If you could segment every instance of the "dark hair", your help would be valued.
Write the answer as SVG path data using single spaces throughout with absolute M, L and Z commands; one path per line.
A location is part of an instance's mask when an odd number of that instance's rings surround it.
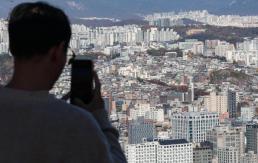
M 65 53 L 68 47 L 71 36 L 71 29 L 69 19 L 61 9 L 52 6 L 44 2 L 36 2 L 34 3 L 24 3 L 20 4 L 14 8 L 10 15 L 8 28 L 9 32 L 10 44 L 10 51 L 15 59 L 28 59 L 36 55 L 43 55 L 47 53 L 50 49 L 52 47 L 59 44 L 64 41 L 65 45 Z

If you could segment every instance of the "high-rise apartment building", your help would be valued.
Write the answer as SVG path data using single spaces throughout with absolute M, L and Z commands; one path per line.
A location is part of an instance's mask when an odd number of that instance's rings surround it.
M 244 129 L 241 127 L 234 127 L 228 126 L 224 125 L 226 126 L 220 126 L 216 127 L 212 130 L 207 132 L 207 141 L 211 142 L 213 145 L 213 153 L 215 157 L 218 156 L 218 152 L 220 149 L 220 152 L 224 152 L 224 154 L 225 156 L 225 153 L 235 151 L 235 150 L 236 149 L 238 152 L 238 159 L 245 151 L 245 138 Z M 228 149 L 229 147 L 233 147 L 235 148 L 234 150 L 232 149 Z
M 204 102 L 205 106 L 209 112 L 218 112 L 219 114 L 223 114 L 227 112 L 228 110 L 228 99 L 226 94 L 224 93 L 211 92 L 210 95 L 205 97 L 205 101 Z
M 255 155 L 253 151 L 246 153 L 245 154 L 241 156 L 240 161 L 240 163 L 257 163 L 258 161 L 258 156 L 256 154 Z
M 237 116 L 237 107 L 236 96 L 236 92 L 229 90 L 228 91 L 228 95 L 227 93 L 228 101 L 228 106 L 229 118 L 236 118 Z
M 247 122 L 252 121 L 252 119 L 255 115 L 255 108 L 253 107 L 241 107 L 241 119 L 243 122 Z
M 157 122 L 161 123 L 164 122 L 164 110 L 161 108 L 151 108 L 150 111 L 146 112 L 145 117 L 147 119 L 154 120 L 152 121 Z
M 172 114 L 171 120 L 172 124 L 172 135 L 173 139 L 185 139 L 188 141 L 197 143 L 206 141 L 206 135 L 207 131 L 212 130 L 215 126 L 219 125 L 219 117 L 217 113 L 205 112 L 183 112 L 185 113 L 180 113 Z
M 252 151 L 256 154 L 258 154 L 257 151 L 258 153 L 258 124 L 254 123 L 255 124 L 248 124 L 246 127 L 246 131 L 247 147 L 247 151 L 250 152 L 248 151 Z
M 177 163 L 175 162 L 182 163 L 193 163 L 193 149 L 192 144 L 188 142 L 185 140 L 154 140 L 152 141 L 147 141 L 143 143 L 139 144 L 131 144 L 127 145 L 126 150 L 126 155 L 129 163 L 171 163 L 169 162 Z
M 156 142 L 147 142 L 143 143 L 143 142 L 140 144 L 130 144 L 126 145 L 125 150 L 125 154 L 127 158 L 128 163 L 141 163 L 148 162 L 152 163 L 156 162 L 157 158 L 156 154 L 157 152 L 157 147 L 158 143 Z
M 230 44 L 230 43 L 224 41 L 220 41 L 219 43 L 215 48 L 215 55 L 223 57 L 226 57 L 228 51 L 232 51 L 235 50 L 234 44 Z
M 188 163 L 192 163 L 193 161 L 193 151 L 192 144 L 188 142 L 185 140 L 161 140 L 160 142 L 159 140 L 159 144 L 157 147 L 157 163 L 172 162 Z
M 239 152 L 237 148 L 233 147 L 225 147 L 223 148 L 218 148 L 218 163 L 239 163 L 239 154 L 238 154 Z
M 72 27 L 73 35 L 76 36 L 81 36 L 79 37 L 73 37 L 71 40 L 71 44 L 70 44 L 72 48 L 84 48 L 90 45 L 91 44 L 93 44 L 97 46 L 114 46 L 116 42 L 117 43 L 126 43 L 129 45 L 134 45 L 137 43 L 144 42 L 148 43 L 153 41 L 162 42 L 175 40 L 179 39 L 179 35 L 173 29 L 167 28 L 162 28 L 152 27 L 145 29 L 147 28 L 144 29 L 139 26 L 135 25 L 118 26 L 106 27 L 100 27 L 90 28 L 83 25 L 74 24 Z
M 204 100 L 204 104 L 208 111 L 211 112 L 218 112 L 219 114 L 223 114 L 227 112 L 229 113 L 229 117 L 232 118 L 236 118 L 237 112 L 237 107 L 236 92 L 229 90 L 225 92 L 219 92 L 221 93 L 215 92 L 211 92 L 210 95 L 205 97 Z
M 133 120 L 129 122 L 128 127 L 128 134 L 129 144 L 135 144 L 142 143 L 143 139 L 155 138 L 156 134 L 155 128 L 153 122 L 146 121 L 144 118 L 145 117 L 138 117 L 138 119 L 137 120 Z

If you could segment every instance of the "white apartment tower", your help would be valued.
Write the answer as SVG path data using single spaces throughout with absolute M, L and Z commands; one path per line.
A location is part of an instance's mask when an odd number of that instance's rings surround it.
M 125 152 L 127 157 L 128 163 L 177 163 L 175 162 L 182 163 L 193 163 L 193 148 L 191 143 L 189 143 L 185 140 L 179 140 L 157 140 L 147 141 L 143 143 L 139 144 L 130 144 L 126 146 L 126 152 Z
M 241 118 L 243 122 L 248 122 L 252 121 L 252 119 L 255 115 L 256 112 L 255 107 L 241 107 Z
M 212 130 L 214 127 L 219 125 L 219 117 L 217 113 L 207 112 L 183 112 L 185 113 L 180 113 L 172 114 L 171 120 L 172 124 L 172 138 L 175 139 L 185 139 L 188 141 L 197 143 L 206 141 L 206 135 L 207 131 Z

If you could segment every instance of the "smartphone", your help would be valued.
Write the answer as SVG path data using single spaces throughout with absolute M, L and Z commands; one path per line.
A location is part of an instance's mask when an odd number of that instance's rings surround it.
M 86 104 L 89 104 L 91 101 L 93 97 L 93 67 L 93 61 L 89 58 L 86 56 L 81 56 L 79 55 L 72 59 L 71 64 L 72 64 L 71 75 L 71 96 L 70 100 L 71 104 L 75 104 L 75 99 L 77 98 L 81 100 Z

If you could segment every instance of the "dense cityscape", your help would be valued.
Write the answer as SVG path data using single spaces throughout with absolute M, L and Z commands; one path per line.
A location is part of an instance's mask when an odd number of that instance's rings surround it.
M 176 25 L 180 25 L 181 21 L 179 20 L 184 19 L 189 19 L 200 23 L 218 26 L 226 26 L 247 27 L 258 27 L 258 16 L 249 16 L 229 15 L 223 15 L 219 16 L 211 14 L 208 11 L 204 10 L 203 11 L 199 11 L 181 12 L 177 13 L 173 12 L 163 13 L 157 13 L 150 15 L 145 16 L 145 20 L 149 21 L 151 25 L 165 26 Z
M 90 27 L 80 24 L 72 24 L 73 35 L 69 46 L 78 54 L 91 56 L 95 58 L 95 68 L 101 80 L 103 98 L 105 102 L 105 108 L 108 112 L 112 123 L 120 132 L 120 143 L 125 153 L 129 163 L 228 163 L 258 163 L 258 37 L 253 35 L 243 38 L 242 42 L 229 42 L 225 40 L 213 39 L 200 40 L 196 39 L 184 39 L 173 27 L 186 26 L 184 23 L 187 18 L 189 28 L 186 32 L 189 36 L 205 32 L 205 25 L 218 26 L 229 26 L 248 29 L 258 26 L 258 16 L 246 16 L 230 15 L 218 16 L 210 14 L 206 11 L 192 11 L 190 12 L 181 12 L 157 13 L 150 15 L 146 15 L 144 19 L 148 21 L 149 25 L 140 25 L 134 24 L 121 26 L 103 27 Z M 0 19 L 0 84 L 5 84 L 10 78 L 12 70 L 11 58 L 9 52 L 7 24 L 6 20 Z M 52 92 L 59 98 L 68 92 L 70 87 L 70 68 L 68 64 Z

